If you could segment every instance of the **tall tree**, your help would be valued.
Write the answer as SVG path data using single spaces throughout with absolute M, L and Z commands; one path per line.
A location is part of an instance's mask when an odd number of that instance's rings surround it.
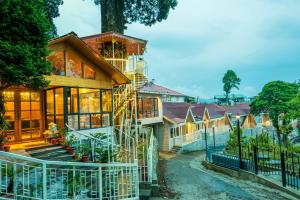
M 59 6 L 63 4 L 63 0 L 44 0 L 45 2 L 45 7 L 46 15 L 51 25 L 51 27 L 50 34 L 51 32 L 51 37 L 56 37 L 57 35 L 57 30 L 55 25 L 53 21 L 53 19 L 60 16 L 59 11 Z
M 259 94 L 253 101 L 250 105 L 251 111 L 254 115 L 258 115 L 264 112 L 268 112 L 273 125 L 275 127 L 279 141 L 280 141 L 280 131 L 279 120 L 280 116 L 285 115 L 290 109 L 290 102 L 297 94 L 299 89 L 299 85 L 294 83 L 290 83 L 281 81 L 274 81 L 265 85 L 262 90 Z
M 43 0 L 1 0 L 0 3 L 0 131 L 5 130 L 6 125 L 4 116 L 5 112 L 3 91 L 7 88 L 14 86 L 22 86 L 37 89 L 44 88 L 48 83 L 43 76 L 50 74 L 52 69 L 50 63 L 45 59 L 48 54 L 47 45 L 51 26 L 45 12 Z
M 223 89 L 225 93 L 227 104 L 230 104 L 229 100 L 229 96 L 233 88 L 239 89 L 238 85 L 239 86 L 241 81 L 240 79 L 233 70 L 226 70 L 228 71 L 224 74 L 223 81 Z
M 126 24 L 137 22 L 149 26 L 161 21 L 167 19 L 170 9 L 174 9 L 177 5 L 177 0 L 94 0 L 96 5 L 101 5 L 101 16 L 102 32 L 114 31 L 119 33 L 123 33 L 126 28 Z

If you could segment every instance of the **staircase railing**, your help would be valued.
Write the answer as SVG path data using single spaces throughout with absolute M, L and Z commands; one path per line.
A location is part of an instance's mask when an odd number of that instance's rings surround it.
M 90 154 L 93 162 L 97 161 L 97 156 L 100 157 L 99 153 L 101 153 L 97 150 L 101 150 L 106 152 L 103 152 L 107 154 L 107 161 L 108 163 L 113 162 L 115 162 L 115 155 L 114 157 L 115 152 L 119 150 L 120 146 L 119 145 L 115 143 L 114 134 L 113 136 L 112 130 L 110 131 L 107 129 L 106 133 L 99 135 L 100 138 L 96 138 L 91 134 L 99 133 L 99 130 L 95 129 L 86 130 L 90 132 L 90 134 L 87 134 L 82 131 L 79 131 L 74 129 L 67 124 L 65 124 L 68 129 L 71 130 L 70 134 L 75 136 L 77 140 L 75 146 L 74 144 L 75 150 L 76 152 L 80 153 L 84 145 L 88 145 L 90 148 Z
M 76 199 L 139 199 L 139 192 L 138 169 L 137 160 L 133 163 L 112 163 L 108 164 L 72 162 L 50 161 L 37 159 L 7 152 L 0 151 L 0 199 L 33 199 L 37 200 Z

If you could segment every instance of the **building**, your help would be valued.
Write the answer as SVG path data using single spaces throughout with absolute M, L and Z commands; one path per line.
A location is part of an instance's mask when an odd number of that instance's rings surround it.
M 248 103 L 250 102 L 250 98 L 248 98 L 245 96 L 241 94 L 233 94 L 229 95 L 229 101 L 231 105 L 239 104 L 243 104 Z M 226 105 L 228 103 L 225 95 L 218 95 L 214 96 L 215 103 L 219 104 L 220 105 Z
M 240 126 L 243 128 L 248 129 L 255 128 L 257 125 L 257 123 L 254 115 L 250 113 L 250 106 L 247 104 L 236 104 L 238 105 L 228 106 L 223 106 L 231 121 L 231 122 L 235 127 L 237 123 L 237 117 L 240 117 Z
M 77 130 L 106 127 L 112 126 L 113 97 L 112 90 L 114 86 L 125 84 L 131 81 L 117 69 L 105 61 L 88 46 L 74 33 L 68 34 L 49 41 L 48 47 L 51 52 L 48 59 L 52 64 L 54 71 L 52 75 L 45 78 L 50 81 L 48 88 L 42 91 L 34 91 L 21 87 L 7 89 L 4 93 L 6 113 L 6 119 L 9 125 L 8 137 L 11 143 L 20 143 L 35 140 L 40 140 L 44 138 L 43 132 L 48 128 L 48 124 L 52 122 L 57 124 L 60 129 L 68 124 Z
M 224 108 L 215 104 L 199 104 L 179 103 L 175 103 L 163 102 L 163 124 L 159 124 L 159 132 L 158 136 L 159 148 L 162 151 L 171 151 L 175 149 L 181 148 L 184 150 L 200 150 L 204 148 L 203 144 L 204 138 L 204 132 L 206 131 L 209 138 L 216 137 L 215 144 L 223 144 L 225 140 L 223 136 L 227 137 L 229 136 L 228 132 L 232 131 L 232 126 L 228 116 L 226 113 Z
M 153 83 L 153 81 L 150 81 L 141 88 L 140 89 L 140 93 L 156 94 L 161 96 L 162 97 L 162 101 L 164 102 L 181 103 L 186 102 L 188 96 L 176 91 Z

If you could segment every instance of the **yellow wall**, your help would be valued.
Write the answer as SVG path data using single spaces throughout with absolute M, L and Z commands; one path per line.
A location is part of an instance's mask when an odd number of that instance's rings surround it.
M 50 51 L 66 51 L 66 60 L 68 60 L 68 54 L 70 54 L 71 53 L 83 63 L 87 64 L 89 66 L 95 71 L 95 76 L 96 74 L 95 80 L 79 78 L 63 76 L 55 75 L 47 76 L 46 79 L 50 81 L 50 85 L 53 86 L 74 86 L 83 87 L 96 88 L 111 89 L 112 87 L 112 78 L 93 63 L 89 61 L 86 57 L 82 55 L 76 50 L 68 44 L 66 43 L 58 43 L 60 44 L 56 44 L 49 46 Z M 66 67 L 68 67 L 67 64 Z M 68 71 L 68 69 L 65 70 Z

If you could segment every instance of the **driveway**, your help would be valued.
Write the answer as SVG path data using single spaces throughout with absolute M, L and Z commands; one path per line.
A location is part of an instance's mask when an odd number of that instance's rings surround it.
M 201 162 L 204 158 L 205 154 L 204 152 L 194 152 L 192 153 L 175 155 L 165 154 L 161 154 L 159 168 L 161 172 L 160 177 L 161 193 L 161 197 L 157 198 L 152 198 L 152 200 L 171 199 L 197 200 L 204 199 L 208 199 L 225 200 L 230 199 L 234 200 L 238 199 L 247 200 L 260 200 L 270 199 L 274 200 L 295 199 L 289 195 L 248 180 L 242 180 L 231 177 L 205 169 L 201 164 Z

